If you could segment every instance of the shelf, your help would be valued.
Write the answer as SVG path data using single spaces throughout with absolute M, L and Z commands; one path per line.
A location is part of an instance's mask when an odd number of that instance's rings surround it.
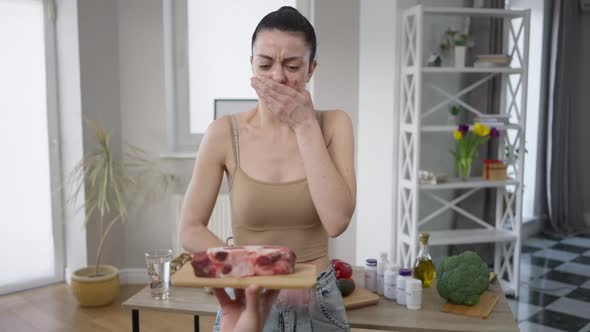
M 525 17 L 529 12 L 529 10 L 513 10 L 497 9 L 475 8 L 461 8 L 439 7 L 431 7 L 425 6 L 421 8 L 425 14 L 451 15 L 470 16 L 482 16 L 501 17 L 514 18 L 521 17 Z
M 456 124 L 455 126 L 449 125 L 426 125 L 422 126 L 422 132 L 438 132 L 442 133 L 453 132 L 459 127 Z M 496 129 L 501 131 L 508 130 L 517 130 L 521 129 L 520 125 L 514 124 L 510 124 L 506 125 L 498 126 L 495 127 Z
M 429 239 L 429 244 L 433 246 L 438 245 L 460 244 L 483 243 L 489 243 L 515 241 L 517 239 L 517 235 L 505 230 L 491 229 L 468 229 L 433 231 L 429 231 L 430 236 Z
M 503 187 L 507 185 L 518 185 L 519 181 L 512 179 L 505 181 L 490 181 L 475 177 L 476 178 L 471 178 L 465 181 L 458 179 L 452 179 L 448 182 L 437 184 L 420 184 L 420 189 L 425 190 L 439 190 L 458 189 L 481 188 L 499 188 Z
M 496 279 L 498 280 L 503 291 L 505 295 L 511 295 L 515 296 L 516 294 L 514 287 L 500 278 Z
M 481 123 L 497 121 L 496 128 L 502 132 L 501 143 L 514 151 L 525 142 L 525 128 L 529 54 L 530 10 L 521 10 L 441 7 L 417 5 L 403 10 L 401 26 L 402 41 L 400 52 L 400 102 L 396 110 L 399 123 L 397 166 L 398 185 L 397 206 L 396 259 L 408 267 L 415 259 L 419 231 L 429 229 L 427 225 L 442 220 L 439 229 L 430 232 L 430 244 L 435 246 L 458 244 L 487 243 L 494 244 L 494 270 L 498 272 L 505 291 L 510 292 L 509 287 L 518 296 L 518 266 L 511 263 L 518 260 L 519 250 L 513 250 L 521 235 L 522 212 L 518 205 L 522 200 L 524 163 L 511 160 L 510 171 L 511 178 L 505 181 L 488 181 L 480 177 L 484 173 L 472 173 L 477 176 L 466 180 L 450 178 L 448 182 L 436 184 L 421 183 L 417 177 L 425 166 L 421 160 L 421 150 L 428 142 L 423 138 L 439 140 L 436 149 L 443 151 L 454 146 L 452 134 L 458 127 L 453 121 L 436 121 L 427 118 L 435 114 L 443 116 L 447 107 L 455 103 L 481 118 Z M 472 17 L 497 18 L 507 39 L 499 53 L 517 55 L 519 60 L 497 66 L 491 63 L 468 62 L 465 67 L 455 67 L 445 63 L 446 67 L 431 67 L 424 61 L 428 51 L 423 48 L 429 42 L 424 37 L 445 32 L 427 23 L 442 17 L 464 19 Z M 498 77 L 502 99 L 494 113 L 484 113 L 462 99 L 469 94 Z M 468 199 L 481 199 L 473 196 L 485 189 L 494 190 L 498 198 L 489 204 L 496 212 L 494 218 L 487 218 L 469 210 L 461 203 Z M 449 230 L 446 220 L 451 216 L 440 216 L 450 210 L 456 215 L 462 215 L 475 228 L 469 229 Z M 495 159 L 503 159 L 505 152 L 503 148 L 489 156 Z M 422 204 L 422 199 L 428 199 L 439 204 Z M 454 176 L 452 169 L 446 169 L 447 175 Z M 461 77 L 476 78 L 466 82 Z
M 503 67 L 490 68 L 480 67 L 423 67 L 421 72 L 428 73 L 493 73 L 516 74 L 521 74 L 523 70 L 519 68 Z

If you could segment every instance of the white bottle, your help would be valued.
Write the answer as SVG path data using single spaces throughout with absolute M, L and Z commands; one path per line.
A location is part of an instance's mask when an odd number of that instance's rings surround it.
M 405 283 L 407 279 L 411 279 L 411 271 L 412 270 L 403 268 L 399 270 L 399 274 L 396 281 L 396 286 L 397 290 L 396 295 L 396 300 L 398 304 L 402 305 L 406 305 L 406 298 Z
M 365 273 L 364 278 L 365 276 L 365 287 L 368 291 L 372 292 L 376 292 L 377 284 L 377 260 L 375 259 L 367 259 L 366 262 L 364 271 Z
M 384 274 L 387 266 L 389 262 L 388 261 L 388 256 L 386 252 L 381 252 L 380 255 L 380 259 L 377 264 L 377 293 L 380 295 L 384 295 Z
M 396 264 L 390 263 L 384 273 L 384 297 L 391 300 L 396 300 L 397 284 L 397 277 L 399 273 L 399 266 Z
M 405 281 L 406 295 L 406 305 L 408 309 L 416 310 L 421 309 L 422 301 L 422 284 L 421 280 L 417 279 L 408 279 Z

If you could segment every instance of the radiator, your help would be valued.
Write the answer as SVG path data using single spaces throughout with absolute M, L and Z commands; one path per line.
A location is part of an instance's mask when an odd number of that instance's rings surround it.
M 208 224 L 208 229 L 223 241 L 232 236 L 231 225 L 231 214 L 229 194 L 219 194 Z M 184 197 L 183 195 L 173 195 L 172 199 L 173 219 L 175 223 L 172 242 L 172 249 L 175 256 L 183 252 L 184 251 L 179 240 L 179 235 L 181 211 Z

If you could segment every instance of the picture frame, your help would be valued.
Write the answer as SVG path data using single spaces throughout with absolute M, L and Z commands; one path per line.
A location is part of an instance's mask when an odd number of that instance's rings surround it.
M 217 119 L 225 115 L 229 115 L 247 111 L 255 107 L 258 102 L 258 99 L 214 99 L 214 119 Z

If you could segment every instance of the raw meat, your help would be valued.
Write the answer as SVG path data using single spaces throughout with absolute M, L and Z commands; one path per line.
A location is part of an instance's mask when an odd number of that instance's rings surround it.
M 289 274 L 294 272 L 296 254 L 290 249 L 286 247 L 276 246 L 237 246 L 235 247 L 225 247 L 211 248 L 203 252 L 193 253 L 192 258 L 192 265 L 196 276 L 201 277 L 240 277 L 274 275 Z

